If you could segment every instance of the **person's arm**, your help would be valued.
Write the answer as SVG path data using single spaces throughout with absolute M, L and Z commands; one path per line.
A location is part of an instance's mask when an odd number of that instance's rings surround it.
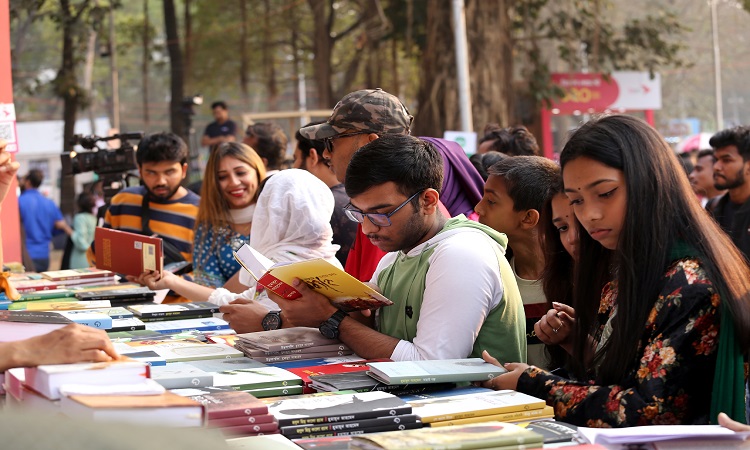
M 505 365 L 513 372 L 498 376 L 491 387 L 497 389 L 513 389 L 547 400 L 566 421 L 578 425 L 596 423 L 613 426 L 627 426 L 679 422 L 695 419 L 702 412 L 695 409 L 708 409 L 710 386 L 704 382 L 713 378 L 718 344 L 718 307 L 712 304 L 715 291 L 703 272 L 692 269 L 687 282 L 684 266 L 677 266 L 662 290 L 646 325 L 649 333 L 635 367 L 623 377 L 625 385 L 598 386 L 564 379 L 532 366 L 527 368 Z M 518 382 L 513 382 L 514 375 Z
M 192 301 L 208 301 L 214 289 L 187 280 L 168 271 L 156 272 L 151 271 L 143 273 L 137 277 L 128 275 L 126 280 L 146 286 L 150 289 L 154 290 L 169 289 Z
M 46 364 L 60 364 L 82 362 L 102 362 L 114 360 L 119 357 L 105 331 L 77 324 L 71 324 L 46 334 L 20 341 L 0 343 L 0 371 L 16 367 L 28 367 Z
M 232 135 L 223 135 L 214 137 L 210 137 L 207 135 L 203 135 L 201 142 L 201 146 L 210 146 L 220 144 L 226 142 L 236 142 L 236 136 Z
M 62 231 L 68 235 L 68 236 L 72 235 L 73 231 L 73 230 L 67 223 L 64 219 L 59 219 L 61 220 L 57 220 L 54 224 L 54 228 L 55 228 Z
M 492 309 L 498 305 L 502 297 L 503 287 L 499 272 L 497 255 L 482 233 L 464 233 L 441 242 L 430 258 L 430 266 L 426 276 L 424 297 L 420 312 L 416 335 L 413 342 L 401 341 L 391 359 L 402 361 L 430 359 L 455 359 L 468 357 L 471 353 L 479 332 Z M 516 355 L 517 351 L 510 353 L 514 345 L 508 345 L 509 355 Z

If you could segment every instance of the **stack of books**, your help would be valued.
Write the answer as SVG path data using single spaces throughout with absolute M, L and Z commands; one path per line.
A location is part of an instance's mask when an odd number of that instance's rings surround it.
M 510 450 L 532 448 L 541 448 L 543 444 L 542 436 L 513 424 L 497 422 L 486 422 L 477 424 L 452 426 L 443 428 L 426 428 L 401 432 L 387 432 L 355 437 L 351 440 L 349 447 L 353 449 L 374 450 L 403 450 L 419 448 L 430 449 L 505 449 Z
M 109 300 L 112 306 L 121 306 L 136 303 L 153 303 L 156 293 L 148 288 L 140 287 L 126 287 L 115 289 L 80 290 L 75 293 L 75 297 L 81 301 L 88 301 Z
M 114 342 L 115 350 L 122 355 L 137 359 L 148 354 L 156 355 L 168 363 L 212 359 L 239 358 L 243 356 L 240 351 L 222 344 L 207 344 L 195 338 L 154 340 L 150 338 L 146 340 L 131 340 L 127 342 Z
M 354 353 L 344 344 L 337 339 L 328 339 L 322 336 L 317 328 L 296 327 L 276 330 L 242 334 L 238 334 L 238 340 L 235 347 L 242 351 L 248 357 L 260 362 L 268 363 L 350 355 Z
M 414 413 L 419 416 L 421 421 L 432 427 L 438 427 L 491 421 L 514 422 L 554 417 L 554 412 L 551 406 L 547 406 L 544 400 L 511 390 L 504 390 L 496 391 L 489 389 L 477 387 L 465 387 L 452 390 L 420 394 L 401 397 L 411 405 Z
M 229 325 L 226 321 L 213 316 L 220 311 L 218 306 L 208 302 L 196 302 L 192 303 L 168 304 L 158 304 L 152 303 L 132 305 L 127 307 L 135 316 L 146 324 L 145 329 L 165 334 L 192 330 L 204 332 L 210 331 L 229 330 Z
M 79 286 L 108 283 L 112 283 L 116 281 L 116 274 L 108 270 L 99 269 L 93 268 L 72 269 L 41 272 L 42 278 L 51 282 L 59 286 L 75 285 Z
M 248 358 L 242 358 L 193 361 L 189 362 L 190 365 L 213 375 L 213 387 L 226 388 L 242 391 L 246 391 L 256 397 L 261 398 L 302 394 L 302 378 L 284 369 L 269 366 Z
M 234 436 L 238 435 L 253 436 L 279 433 L 278 423 L 273 415 L 269 414 L 267 405 L 249 393 L 240 391 L 230 391 L 224 392 L 219 391 L 189 397 L 202 404 L 206 408 L 207 423 L 209 427 L 217 428 L 225 434 Z
M 318 392 L 313 386 L 313 377 L 318 378 L 327 376 L 350 375 L 354 373 L 363 375 L 376 384 L 378 383 L 364 373 L 369 368 L 365 360 L 359 361 L 346 362 L 335 364 L 312 365 L 285 369 L 302 378 L 304 388 L 302 393 L 306 394 Z M 343 389 L 331 389 L 330 391 L 348 390 L 349 388 Z M 378 361 L 389 361 L 387 359 Z
M 313 394 L 276 399 L 268 399 L 269 412 L 275 416 L 279 424 L 281 433 L 291 439 L 317 437 L 354 435 L 374 432 L 420 428 L 422 424 L 412 412 L 410 405 L 394 395 L 384 392 L 368 392 L 364 393 L 332 393 L 325 395 Z

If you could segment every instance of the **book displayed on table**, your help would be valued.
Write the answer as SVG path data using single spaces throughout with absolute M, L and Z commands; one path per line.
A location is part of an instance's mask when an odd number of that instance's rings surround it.
M 519 423 L 519 426 L 537 433 L 541 435 L 545 444 L 567 442 L 573 442 L 577 435 L 577 426 L 563 422 L 560 422 L 552 420 L 535 420 L 537 421 Z M 549 405 L 546 407 L 552 409 Z
M 214 378 L 214 387 L 227 387 L 237 390 L 245 391 L 275 388 L 284 388 L 298 385 L 297 391 L 302 392 L 302 378 L 286 370 L 268 366 L 248 358 L 239 358 L 231 360 L 217 360 L 191 361 L 191 365 L 212 374 Z M 277 391 L 260 392 L 266 396 L 281 395 L 272 393 Z
M 461 425 L 489 421 L 496 421 L 517 423 L 523 427 L 525 422 L 532 420 L 539 420 L 540 424 L 545 419 L 554 419 L 554 408 L 548 405 L 540 409 L 533 409 L 522 411 L 510 412 L 465 418 L 460 419 L 446 420 L 430 423 L 430 427 L 436 427 L 454 425 Z
M 243 245 L 235 254 L 235 258 L 240 264 L 257 282 L 261 286 L 288 300 L 299 298 L 301 294 L 291 286 L 294 278 L 299 278 L 315 291 L 327 297 L 334 305 L 343 310 L 350 311 L 369 309 L 375 309 L 393 304 L 390 300 L 371 287 L 365 284 L 323 259 L 317 259 L 288 263 L 274 263 L 247 244 Z
M 148 236 L 108 228 L 99 227 L 95 228 L 94 246 L 96 253 L 96 267 L 127 275 L 138 276 L 145 271 L 154 271 L 161 272 L 163 265 L 163 243 L 161 238 Z
M 63 282 L 81 280 L 85 280 L 114 279 L 116 274 L 112 271 L 93 267 L 91 268 L 69 269 L 62 270 L 41 272 L 41 276 L 45 279 L 54 282 Z
M 340 364 L 318 365 L 293 368 L 286 369 L 301 377 L 305 387 L 304 393 L 312 393 L 317 391 L 310 386 L 312 382 L 311 376 L 337 374 L 353 372 L 362 372 L 368 370 L 367 361 L 363 360 L 362 361 L 341 363 Z M 379 360 L 383 362 L 388 360 Z
M 217 428 L 227 435 L 250 435 L 278 433 L 280 428 L 274 417 L 268 413 L 267 405 L 248 393 L 241 391 L 233 391 L 229 392 L 217 392 L 191 396 L 191 399 L 204 405 L 208 419 L 207 423 L 208 427 Z
M 33 293 L 41 291 L 58 290 L 58 284 L 48 279 L 37 279 L 35 280 L 19 280 L 15 281 L 11 280 L 10 284 L 16 289 L 19 294 L 24 294 Z
M 383 392 L 365 392 L 349 394 L 321 396 L 313 396 L 296 398 L 282 399 L 269 405 L 269 412 L 276 417 L 281 427 L 294 425 L 313 424 L 319 424 L 333 422 L 340 422 L 379 417 L 411 414 L 412 407 L 399 398 L 391 394 Z
M 28 302 L 16 302 L 11 305 L 10 310 L 46 311 L 84 310 L 88 309 L 105 308 L 111 307 L 111 304 L 109 300 L 96 301 L 77 301 L 73 298 L 68 299 L 48 300 L 43 300 Z
M 0 311 L 0 342 L 8 342 L 26 339 L 48 333 L 63 327 L 73 322 L 69 319 L 56 312 L 32 311 Z
M 455 383 L 406 384 L 390 385 L 381 382 L 371 377 L 364 371 L 354 372 L 319 375 L 314 375 L 310 377 L 310 388 L 318 392 L 322 391 L 353 390 L 358 392 L 379 391 L 391 392 L 396 395 L 408 395 L 450 389 L 456 387 Z
M 333 437 L 324 437 L 304 439 L 295 439 L 293 442 L 298 446 L 306 450 L 349 450 L 349 444 L 353 437 L 351 436 L 335 436 Z
M 137 384 L 149 377 L 149 367 L 145 363 L 134 361 L 110 361 L 112 362 L 45 365 L 25 368 L 25 384 L 51 400 L 60 399 L 60 386 L 67 384 L 87 384 L 98 386 L 116 384 Z
M 370 434 L 353 438 L 350 444 L 350 448 L 367 450 L 401 450 L 432 449 L 436 450 L 451 449 L 518 448 L 532 448 L 542 446 L 542 437 L 538 434 L 513 424 L 497 422 L 486 422 L 475 424 L 445 427 L 441 428 L 424 428 L 416 430 Z
M 408 396 L 406 399 L 413 409 L 414 414 L 417 414 L 424 423 L 428 423 L 469 418 L 488 415 L 539 409 L 543 409 L 546 405 L 543 400 L 518 392 L 510 390 L 502 390 L 454 395 L 436 395 L 431 398 L 425 398 L 412 400 Z
M 76 292 L 74 294 L 76 298 L 83 301 L 96 300 L 113 300 L 121 302 L 130 301 L 152 301 L 156 294 L 156 292 L 151 290 L 146 287 L 138 287 L 136 288 L 130 288 Z
M 228 358 L 238 358 L 242 357 L 242 352 L 228 346 L 221 344 L 207 344 L 196 339 L 173 340 L 168 338 L 164 340 L 153 340 L 149 338 L 149 340 L 114 343 L 115 350 L 124 355 L 129 356 L 133 353 L 147 351 L 153 352 L 169 362 L 180 362 L 202 360 L 210 360 L 215 359 L 224 360 Z
M 225 441 L 231 450 L 300 450 L 300 447 L 285 437 L 279 434 L 271 434 L 269 435 L 250 436 L 238 438 L 230 438 Z
M 366 432 L 389 431 L 403 429 L 410 429 L 409 424 L 414 428 L 421 427 L 417 416 L 412 414 L 407 415 L 389 416 L 333 423 L 286 426 L 280 428 L 281 433 L 291 439 L 360 434 Z
M 508 371 L 503 368 L 490 364 L 479 358 L 467 358 L 463 359 L 433 360 L 386 362 L 376 362 L 368 364 L 370 368 L 370 376 L 387 384 L 412 384 L 446 382 L 466 382 L 488 380 Z
M 203 314 L 211 315 L 219 312 L 219 306 L 208 302 L 193 302 L 189 303 L 165 304 L 154 304 L 156 303 L 132 305 L 126 307 L 141 319 L 158 318 L 162 319 L 167 318 L 191 318 Z
M 57 288 L 58 289 L 44 290 L 38 291 L 22 294 L 19 299 L 14 301 L 20 302 L 25 301 L 46 300 L 50 299 L 69 298 L 75 296 L 75 291 L 69 289 Z
M 151 378 L 167 389 L 174 389 L 196 387 L 204 387 L 213 385 L 213 375 L 187 363 L 175 362 L 168 365 L 153 367 L 151 369 Z
M 108 331 L 112 332 L 127 331 L 146 330 L 146 324 L 137 318 L 131 318 L 112 319 L 112 324 Z
M 157 395 L 74 395 L 63 397 L 60 406 L 62 412 L 70 416 L 84 417 L 96 421 L 102 421 L 135 423 L 151 425 L 162 425 L 178 427 L 199 427 L 203 425 L 204 419 L 204 410 L 202 405 L 194 400 L 177 395 L 169 392 Z
M 59 313 L 76 323 L 89 326 L 94 328 L 107 330 L 112 328 L 112 318 L 108 315 L 102 312 L 87 310 L 72 310 L 68 311 L 60 311 Z
M 258 332 L 239 334 L 237 336 L 239 343 L 253 350 L 261 350 L 267 352 L 278 352 L 297 349 L 302 349 L 310 347 L 337 346 L 346 346 L 337 339 L 328 339 L 323 336 L 317 328 L 297 327 Z
M 156 331 L 163 334 L 174 333 L 191 330 L 200 331 L 209 331 L 226 330 L 230 329 L 229 324 L 225 321 L 221 319 L 213 317 L 206 317 L 208 318 L 184 319 L 154 322 L 146 322 L 146 330 Z M 237 350 L 238 353 L 243 353 Z

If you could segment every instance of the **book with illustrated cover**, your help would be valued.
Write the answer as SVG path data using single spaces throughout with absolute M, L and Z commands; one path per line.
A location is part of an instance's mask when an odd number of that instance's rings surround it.
M 219 306 L 208 302 L 193 302 L 191 303 L 159 304 L 152 303 L 148 304 L 131 305 L 127 307 L 129 309 L 140 318 L 149 318 L 188 317 L 203 314 L 211 314 L 219 312 Z
M 338 345 L 342 345 L 338 339 L 328 339 L 323 336 L 317 328 L 297 327 L 258 332 L 239 334 L 237 336 L 239 340 L 243 345 L 269 352 L 289 350 L 320 346 Z
M 137 276 L 146 271 L 153 271 L 160 272 L 163 268 L 163 244 L 161 238 L 148 236 L 108 228 L 98 227 L 95 230 L 94 247 L 96 251 L 96 267 L 121 274 Z
M 344 271 L 323 259 L 317 259 L 288 263 L 275 264 L 247 244 L 245 244 L 234 254 L 237 260 L 261 286 L 288 300 L 299 298 L 301 294 L 291 286 L 294 277 L 302 280 L 312 289 L 326 296 L 334 305 L 343 310 L 350 311 L 369 309 L 375 309 L 393 304 L 390 300 L 371 287 L 361 282 Z
M 554 409 L 548 405 L 540 409 L 532 409 L 524 411 L 511 412 L 472 417 L 468 418 L 433 422 L 429 423 L 431 427 L 436 427 L 454 425 L 459 425 L 482 422 L 491 421 L 510 422 L 517 423 L 522 426 L 525 426 L 523 422 L 527 422 L 531 420 L 538 420 L 541 422 L 545 419 L 554 419 Z
M 577 434 L 577 426 L 563 422 L 560 422 L 552 420 L 536 420 L 531 422 L 519 423 L 519 426 L 542 435 L 545 444 L 565 442 L 573 442 Z
M 387 384 L 412 384 L 446 382 L 462 382 L 481 381 L 491 379 L 508 371 L 503 368 L 486 362 L 480 358 L 466 358 L 464 359 L 434 360 L 382 362 L 370 363 L 370 376 Z
M 80 269 L 69 269 L 54 271 L 41 272 L 42 277 L 53 282 L 66 281 L 115 278 L 115 273 L 111 271 L 98 268 L 82 268 Z
M 543 409 L 546 405 L 545 401 L 522 393 L 510 390 L 501 390 L 475 394 L 468 394 L 449 396 L 436 396 L 432 398 L 417 400 L 407 400 L 412 407 L 414 414 L 418 415 L 423 422 L 428 423 L 496 414 L 531 410 L 536 409 Z
M 281 399 L 269 405 L 269 412 L 277 418 L 280 427 L 295 425 L 350 421 L 369 418 L 411 414 L 412 407 L 396 396 L 385 392 L 365 392 L 360 393 L 337 395 L 312 396 L 296 398 Z
M 77 301 L 73 298 L 68 299 L 54 300 L 41 300 L 29 302 L 16 302 L 8 309 L 15 310 L 17 306 L 20 310 L 24 309 L 30 311 L 59 311 L 82 310 L 102 308 L 108 308 L 112 306 L 109 300 L 95 301 L 89 301 L 85 302 L 81 301 Z
M 498 422 L 486 422 L 482 423 L 436 428 L 426 428 L 393 432 L 377 433 L 354 437 L 350 444 L 350 448 L 369 450 L 423 450 L 501 448 L 508 446 L 522 446 L 526 448 L 542 447 L 542 436 L 513 424 Z
M 273 388 L 293 386 L 300 386 L 299 390 L 301 394 L 302 378 L 283 369 L 267 366 L 261 363 L 244 358 L 238 358 L 234 360 L 198 361 L 191 361 L 191 365 L 213 375 L 215 387 L 225 387 L 245 391 L 268 388 Z M 265 396 L 282 395 L 270 393 Z
M 157 340 L 150 339 L 142 341 L 133 341 L 121 343 L 115 343 L 115 348 L 118 353 L 128 356 L 132 353 L 147 351 L 153 351 L 168 362 L 180 362 L 202 360 L 224 360 L 230 358 L 238 358 L 242 357 L 242 353 L 231 347 L 221 344 L 208 344 L 194 339 L 172 340 L 168 339 L 162 340 Z
M 108 315 L 113 319 L 128 319 L 134 317 L 133 313 L 127 309 L 123 307 L 112 307 L 110 308 L 105 308 L 89 309 L 92 311 L 96 311 L 104 313 Z
M 281 433 L 288 436 L 292 439 L 300 438 L 304 435 L 311 435 L 316 433 L 320 433 L 373 428 L 378 427 L 416 423 L 418 420 L 418 416 L 411 414 L 393 416 L 381 417 L 351 421 L 332 423 L 301 425 L 287 426 L 281 427 Z M 318 436 L 309 436 L 312 437 L 320 437 Z

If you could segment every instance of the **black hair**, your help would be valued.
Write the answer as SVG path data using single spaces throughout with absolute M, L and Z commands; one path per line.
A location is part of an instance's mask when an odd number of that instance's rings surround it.
M 519 156 L 505 158 L 495 164 L 488 169 L 488 175 L 502 177 L 509 195 L 513 202 L 514 211 L 524 211 L 532 209 L 541 212 L 546 201 L 551 197 L 556 186 L 559 182 L 559 166 L 549 159 L 539 156 Z
M 288 142 L 288 139 L 281 127 L 274 123 L 264 122 L 259 122 L 247 127 L 245 135 L 257 137 L 257 143 L 252 147 L 260 156 L 266 160 L 266 168 L 270 170 L 280 169 L 284 159 Z
M 223 101 L 216 101 L 211 104 L 211 108 L 212 110 L 218 107 L 220 107 L 225 110 L 228 110 L 228 108 L 227 104 Z
M 731 312 L 737 327 L 736 335 L 744 351 L 750 342 L 750 271 L 742 256 L 728 237 L 701 207 L 695 196 L 675 154 L 657 131 L 641 120 L 631 116 L 611 115 L 589 121 L 572 134 L 561 153 L 561 163 L 563 174 L 568 163 L 578 158 L 585 157 L 623 172 L 626 192 L 626 212 L 616 249 L 612 251 L 606 249 L 585 232 L 579 233 L 579 259 L 575 272 L 574 300 L 578 325 L 575 332 L 575 358 L 582 362 L 588 334 L 596 327 L 596 314 L 601 298 L 601 287 L 609 281 L 615 281 L 617 286 L 617 314 L 613 317 L 612 333 L 594 357 L 598 365 L 597 384 L 617 384 L 632 367 L 633 361 L 638 359 L 637 352 L 642 329 L 659 295 L 665 271 L 671 262 L 670 252 L 679 242 L 692 248 L 701 259 L 702 266 Z M 602 263 L 609 260 L 612 265 Z
M 162 132 L 147 135 L 139 142 L 136 154 L 136 160 L 139 167 L 144 163 L 161 162 L 165 161 L 172 162 L 178 162 L 181 164 L 187 164 L 188 150 L 186 143 L 177 135 L 170 132 Z
M 480 144 L 487 141 L 492 141 L 491 150 L 503 153 L 509 156 L 519 156 L 524 155 L 529 156 L 536 155 L 540 155 L 540 150 L 536 139 L 530 131 L 524 126 L 518 126 L 499 129 L 487 126 L 486 133 L 479 141 Z
M 31 169 L 26 176 L 26 180 L 28 180 L 32 187 L 36 189 L 40 187 L 44 178 L 44 175 L 42 171 L 38 169 Z
M 311 150 L 315 150 L 320 158 L 323 158 L 323 154 L 326 146 L 322 140 L 311 140 L 301 134 L 299 130 L 294 134 L 298 144 L 297 145 L 304 159 L 309 157 Z M 303 128 L 324 123 L 326 121 L 315 121 L 307 124 L 302 127 Z
M 693 171 L 694 167 L 692 160 L 692 155 L 689 153 L 683 153 L 679 155 L 679 161 L 686 175 L 689 175 Z
M 469 160 L 473 166 L 475 168 L 485 182 L 487 180 L 488 176 L 486 169 L 483 165 L 484 154 L 476 153 L 469 157 Z
M 83 192 L 78 196 L 77 203 L 78 211 L 80 212 L 93 213 L 93 209 L 96 204 L 94 197 L 90 192 Z
M 707 156 L 710 156 L 715 159 L 714 149 L 702 149 L 704 150 L 700 150 L 697 154 L 697 158 L 695 159 L 700 159 Z
M 362 147 L 353 154 L 346 173 L 345 186 L 347 195 L 351 198 L 358 196 L 373 187 L 389 182 L 394 182 L 397 186 L 399 192 L 408 197 L 423 189 L 431 188 L 440 193 L 443 181 L 443 161 L 441 155 L 432 144 L 412 136 L 406 135 L 384 135 Z M 414 201 L 413 206 L 418 207 L 419 196 Z
M 709 140 L 709 144 L 714 150 L 732 145 L 736 146 L 738 152 L 742 157 L 744 162 L 750 161 L 750 127 L 744 126 L 738 126 L 733 128 L 722 130 L 713 135 Z

